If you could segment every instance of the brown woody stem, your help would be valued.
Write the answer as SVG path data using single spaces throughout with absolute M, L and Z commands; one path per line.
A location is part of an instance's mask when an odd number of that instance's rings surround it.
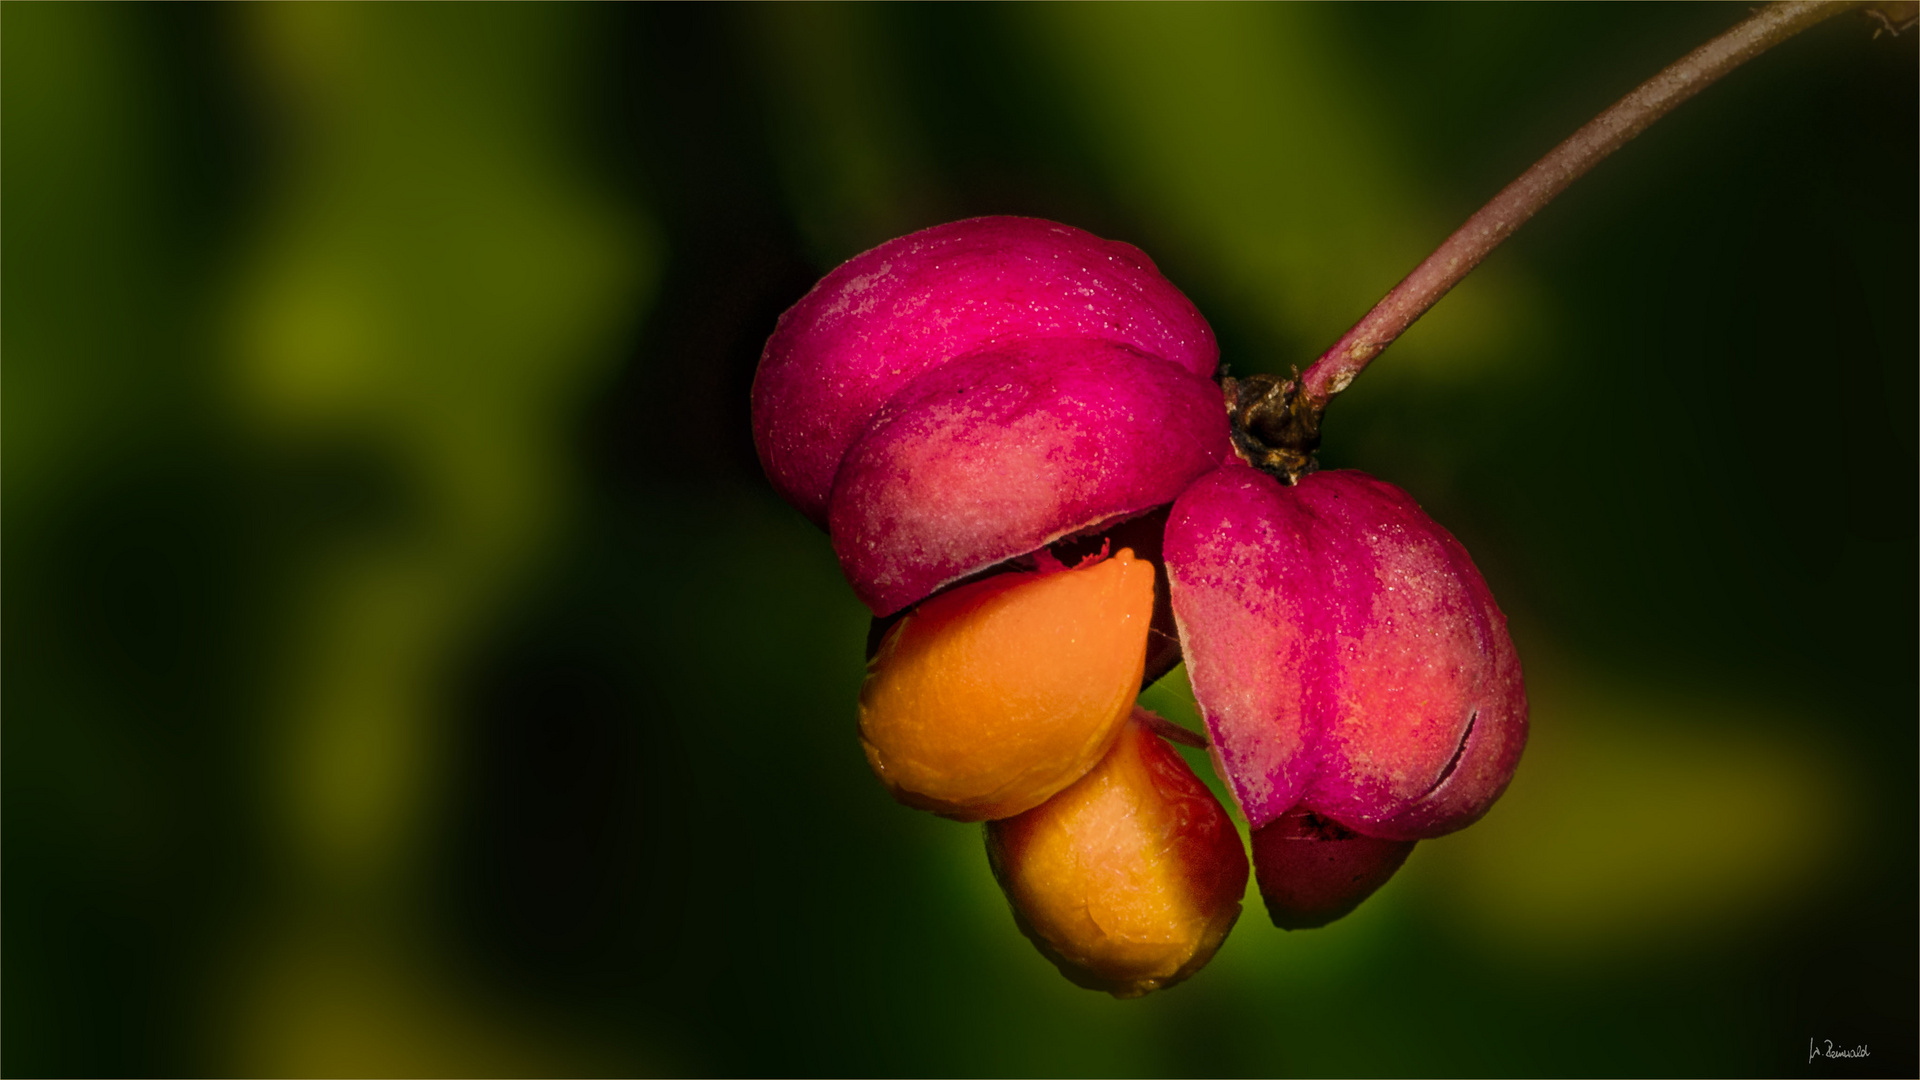
M 1569 137 L 1489 201 L 1318 359 L 1298 381 L 1299 407 L 1314 413 L 1313 433 L 1317 442 L 1318 412 L 1382 351 L 1512 233 L 1574 181 L 1665 114 L 1747 60 L 1824 19 L 1861 4 L 1854 0 L 1790 0 L 1771 4 L 1663 70 Z

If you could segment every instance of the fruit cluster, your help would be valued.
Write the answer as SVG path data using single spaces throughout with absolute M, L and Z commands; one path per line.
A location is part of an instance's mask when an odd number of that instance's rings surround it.
M 1271 476 L 1244 463 L 1217 384 L 1218 345 L 1202 316 L 1138 249 L 1045 220 L 995 216 L 942 225 L 888 242 L 839 266 L 780 319 L 752 388 L 755 442 L 779 493 L 828 531 L 847 580 L 876 616 L 876 638 L 859 704 L 859 735 L 873 769 L 899 801 L 963 821 L 986 821 L 988 857 L 1024 933 L 1075 982 L 1128 997 L 1177 982 L 1208 962 L 1239 914 L 1248 857 L 1224 808 L 1159 736 L 1171 727 L 1133 704 L 1138 691 L 1185 659 L 1218 770 L 1251 829 L 1260 894 L 1278 926 L 1317 926 L 1350 910 L 1395 872 L 1415 842 L 1475 821 L 1507 785 L 1526 737 L 1526 705 L 1518 662 L 1499 610 L 1463 548 L 1397 488 L 1353 471 Z

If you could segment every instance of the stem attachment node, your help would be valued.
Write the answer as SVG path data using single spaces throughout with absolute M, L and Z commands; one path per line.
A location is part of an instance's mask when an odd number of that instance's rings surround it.
M 1320 442 L 1320 421 L 1324 404 L 1316 404 L 1302 391 L 1298 377 L 1289 379 L 1262 373 L 1240 379 L 1224 378 L 1222 385 L 1231 427 L 1232 442 L 1237 455 L 1248 464 L 1290 484 L 1319 467 L 1313 455 Z

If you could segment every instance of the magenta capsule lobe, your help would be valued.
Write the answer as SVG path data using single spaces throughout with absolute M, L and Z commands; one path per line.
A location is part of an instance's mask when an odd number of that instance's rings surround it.
M 1167 505 L 1195 478 L 1215 469 L 1232 454 L 1218 388 L 1209 380 L 1163 360 L 1099 339 L 1049 338 L 977 352 L 929 371 L 893 395 L 846 457 L 832 494 L 829 531 L 844 572 L 860 598 L 878 615 L 886 615 L 959 578 L 1089 528 Z
M 847 454 L 888 400 L 921 376 L 964 355 L 1040 338 L 1070 337 L 1118 344 L 1209 379 L 1217 367 L 1218 351 L 1211 329 L 1191 302 L 1138 249 L 1053 222 L 1021 217 L 984 217 L 940 225 L 887 242 L 840 265 L 782 317 L 763 354 L 751 393 L 755 444 L 767 474 L 777 491 L 815 522 L 826 526 L 835 479 Z
M 1193 484 L 1176 503 L 1168 525 L 1166 556 L 1172 601 L 1190 677 L 1229 788 L 1256 830 L 1299 806 L 1374 839 L 1417 840 L 1455 831 L 1483 815 L 1509 782 L 1526 738 L 1527 708 L 1520 666 L 1501 612 L 1463 547 L 1398 488 L 1352 470 L 1313 473 L 1291 487 L 1243 465 L 1231 464 Z
M 1297 808 L 1253 831 L 1251 840 L 1257 883 L 1272 923 L 1287 930 L 1318 928 L 1347 915 L 1392 877 L 1406 859 L 1417 842 L 1378 839 L 1357 834 L 1310 811 Z

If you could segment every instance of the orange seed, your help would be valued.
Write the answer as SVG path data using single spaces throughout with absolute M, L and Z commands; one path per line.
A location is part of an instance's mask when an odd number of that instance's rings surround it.
M 1219 802 L 1172 749 L 1137 721 L 1128 725 L 1108 755 L 1082 779 L 1030 812 L 986 826 L 989 859 L 1022 931 L 1075 983 L 1122 997 L 1138 996 L 1183 980 L 1208 962 L 1237 920 L 1249 874 L 1247 857 L 1236 830 Z
M 900 801 L 966 822 L 1006 817 L 1031 809 L 1079 778 L 1099 761 L 1121 729 L 1139 689 L 1153 605 L 1155 568 L 1125 548 L 1109 559 L 1074 570 L 1004 574 L 936 596 L 893 627 L 871 661 L 858 706 L 861 739 L 873 769 Z

